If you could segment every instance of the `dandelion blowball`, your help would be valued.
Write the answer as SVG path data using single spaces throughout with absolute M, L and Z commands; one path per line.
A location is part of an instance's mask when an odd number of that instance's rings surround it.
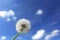
M 31 28 L 31 24 L 29 20 L 22 18 L 24 19 L 20 19 L 16 24 L 16 29 L 18 33 L 27 33 Z

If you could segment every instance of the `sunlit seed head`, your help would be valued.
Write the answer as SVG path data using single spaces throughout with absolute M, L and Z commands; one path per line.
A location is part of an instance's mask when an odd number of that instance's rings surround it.
M 31 28 L 31 24 L 29 20 L 22 18 L 24 19 L 20 19 L 16 24 L 16 29 L 19 34 L 20 32 L 23 33 L 27 33 Z

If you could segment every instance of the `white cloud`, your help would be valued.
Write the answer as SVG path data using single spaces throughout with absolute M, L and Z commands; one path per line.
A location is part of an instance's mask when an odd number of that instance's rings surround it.
M 10 10 L 7 12 L 9 14 L 6 16 L 14 16 L 15 15 L 14 11 Z
M 10 11 L 0 11 L 0 17 L 5 18 L 8 22 L 9 20 L 10 22 L 12 17 L 14 21 L 15 19 L 16 21 L 15 12 L 12 10 L 8 10 Z M 11 18 L 10 18 L 10 17 L 11 17 Z
M 1 18 L 6 17 L 14 16 L 15 15 L 14 11 L 10 10 L 8 11 L 0 11 L 0 17 L 3 17 Z
M 9 18 L 7 18 L 6 21 L 11 21 L 11 19 Z
M 6 11 L 0 11 L 0 17 L 3 17 L 3 19 L 6 15 Z
M 1 35 L 0 40 L 6 40 L 6 36 L 2 36 Z
M 36 34 L 32 36 L 32 39 L 34 40 L 38 40 L 42 38 L 44 36 L 45 30 L 41 29 L 43 30 L 38 30 Z
M 45 40 L 49 40 L 54 37 L 58 35 L 60 31 L 60 30 L 54 30 L 50 33 L 52 34 L 47 35 L 45 38 Z
M 36 13 L 38 15 L 44 14 L 43 13 L 43 12 L 40 8 Z

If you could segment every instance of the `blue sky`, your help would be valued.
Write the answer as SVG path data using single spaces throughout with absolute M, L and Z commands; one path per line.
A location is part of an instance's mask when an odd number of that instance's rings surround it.
M 60 40 L 59 36 L 60 38 L 60 33 L 59 35 L 60 31 L 60 0 L 0 0 L 0 40 L 12 40 L 12 38 L 13 38 L 16 33 L 17 35 L 16 27 L 15 29 L 16 23 L 17 21 L 22 18 L 26 18 L 26 19 L 30 20 L 31 24 L 31 29 L 27 34 L 23 34 L 19 35 L 19 37 L 15 40 Z

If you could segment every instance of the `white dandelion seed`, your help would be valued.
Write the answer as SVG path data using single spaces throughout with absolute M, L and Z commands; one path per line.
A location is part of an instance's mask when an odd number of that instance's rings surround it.
M 20 19 L 16 24 L 16 31 L 18 32 L 13 39 L 14 40 L 18 37 L 20 33 L 27 33 L 31 28 L 31 24 L 29 20 L 25 19 Z
M 18 33 L 22 32 L 23 33 L 27 33 L 31 28 L 31 24 L 29 20 L 25 19 L 20 19 L 16 24 L 16 29 Z

